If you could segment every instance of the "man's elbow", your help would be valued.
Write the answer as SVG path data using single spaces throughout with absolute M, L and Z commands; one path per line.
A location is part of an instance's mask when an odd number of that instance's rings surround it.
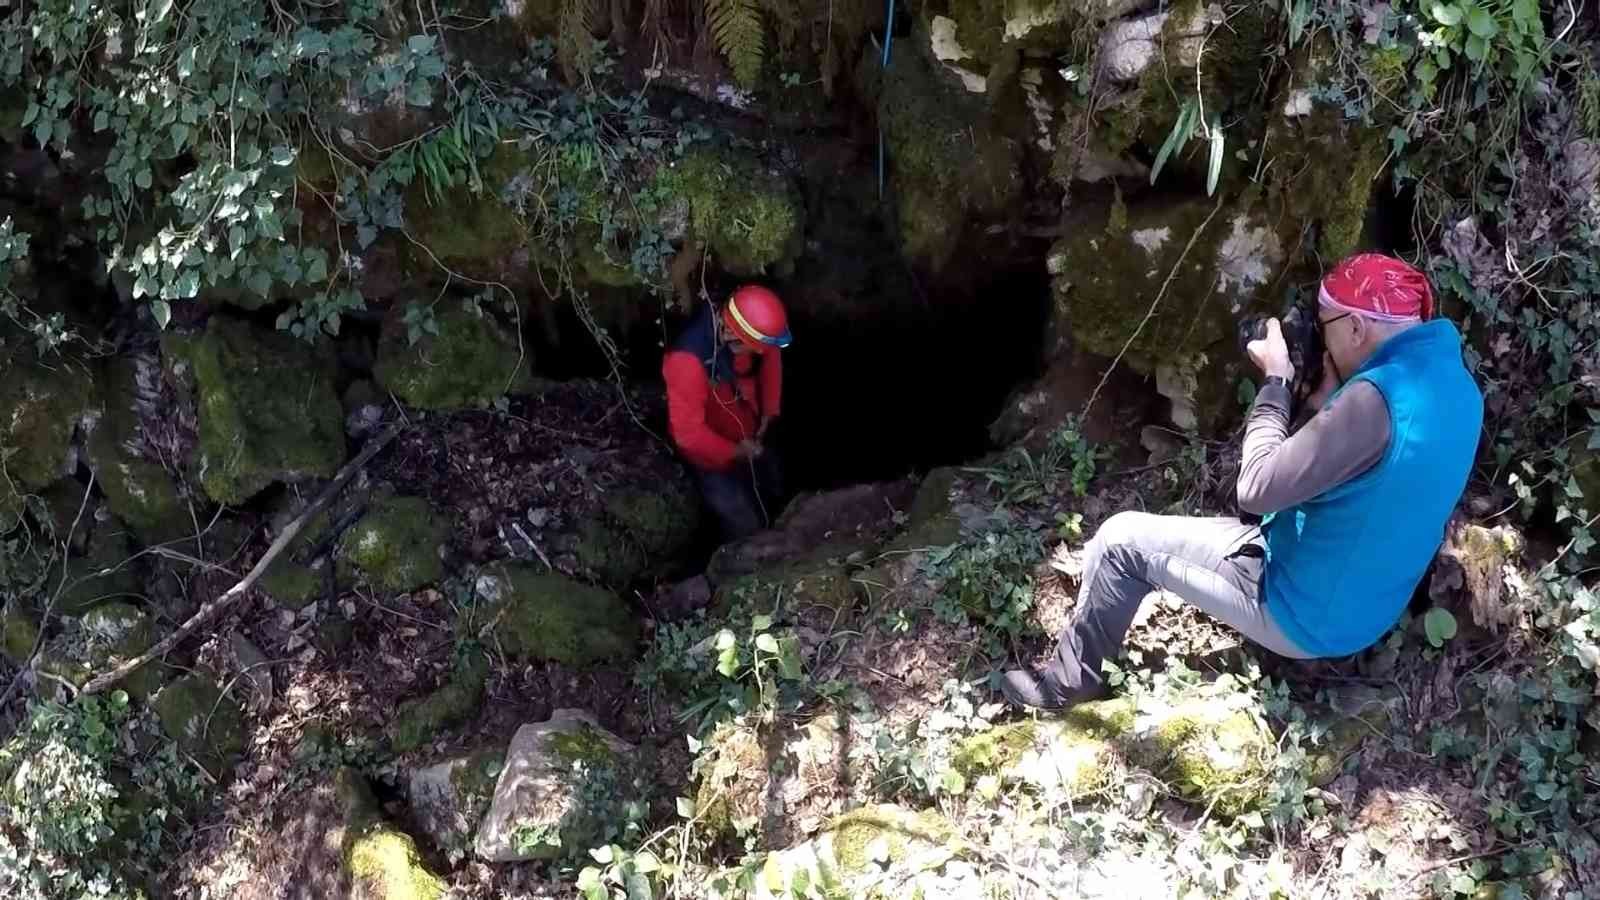
M 1251 515 L 1262 516 L 1268 515 L 1279 511 L 1271 502 L 1271 498 L 1255 484 L 1241 480 L 1236 486 L 1236 499 L 1238 507 L 1244 512 Z

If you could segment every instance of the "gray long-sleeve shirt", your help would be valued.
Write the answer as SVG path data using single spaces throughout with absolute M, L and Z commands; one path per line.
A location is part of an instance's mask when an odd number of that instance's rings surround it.
M 1243 442 L 1241 468 L 1237 483 L 1237 501 L 1245 512 L 1261 515 L 1278 512 L 1310 499 L 1366 471 L 1381 459 L 1389 443 L 1391 423 L 1386 402 L 1378 388 L 1365 381 L 1351 385 L 1290 436 L 1289 431 L 1290 390 L 1282 385 L 1268 385 L 1259 392 L 1250 413 Z

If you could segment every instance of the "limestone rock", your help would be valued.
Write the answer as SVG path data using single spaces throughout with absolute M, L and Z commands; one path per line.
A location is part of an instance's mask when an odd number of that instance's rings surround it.
M 78 424 L 91 417 L 94 402 L 92 378 L 84 369 L 64 364 L 47 366 L 35 361 L 31 348 L 19 341 L 8 345 L 9 353 L 0 357 L 0 409 L 6 412 L 0 419 L 0 446 L 6 449 L 5 469 L 7 477 L 0 490 L 6 498 L 0 512 L 0 531 L 9 530 L 19 506 L 17 494 L 45 487 L 72 470 L 72 437 Z
M 1227 817 L 1253 809 L 1261 800 L 1260 779 L 1266 775 L 1273 739 L 1239 693 L 1214 688 L 1174 705 L 1140 709 L 1121 698 L 1080 705 L 1060 715 L 1002 725 L 965 741 L 955 759 L 956 767 L 971 780 L 987 773 L 1049 793 L 1077 798 L 1092 795 L 1117 780 L 1127 767 L 1147 768 L 1173 786 L 1183 798 Z
M 985 895 L 981 872 L 961 858 L 965 848 L 953 826 L 935 811 L 915 812 L 898 806 L 878 805 L 855 810 L 836 819 L 815 838 L 769 856 L 762 875 L 756 879 L 755 898 L 777 900 L 803 890 L 799 885 L 819 886 L 831 896 L 860 897 L 919 897 L 925 900 L 964 900 Z
M 1501 633 L 1524 622 L 1532 614 L 1517 593 L 1506 591 L 1506 567 L 1517 560 L 1525 547 L 1525 539 L 1510 525 L 1491 528 L 1464 522 L 1451 527 L 1437 558 L 1429 586 L 1429 593 L 1436 605 L 1468 608 L 1474 623 L 1492 633 Z
M 204 675 L 192 674 L 181 677 L 160 690 L 152 702 L 163 729 L 186 752 L 218 779 L 225 777 L 245 749 L 246 734 L 241 712 L 231 699 L 223 695 L 219 686 Z
M 5 603 L 0 612 L 0 652 L 12 665 L 20 667 L 26 663 L 39 637 L 39 628 L 37 618 L 32 611 L 28 610 L 20 597 L 13 595 Z
M 285 334 L 263 330 L 227 316 L 213 316 L 204 335 L 190 339 L 168 334 L 164 347 L 177 372 L 192 377 L 198 392 L 200 444 L 199 477 L 207 493 L 220 503 L 237 504 L 247 500 L 274 481 L 333 476 L 344 461 L 346 451 L 340 404 L 334 389 L 334 370 L 332 358 Z
M 411 812 L 423 834 L 453 862 L 457 862 L 471 851 L 474 837 L 490 805 L 498 777 L 504 764 L 505 754 L 497 748 L 454 757 L 411 771 L 408 780 L 408 795 Z
M 878 63 L 863 61 L 868 96 L 876 96 L 879 122 L 883 132 L 903 254 L 920 267 L 937 274 L 954 255 L 968 222 L 1001 219 L 1014 205 L 1024 184 L 1019 170 L 1023 144 L 996 121 L 984 98 L 947 78 L 943 64 L 920 52 L 893 53 L 888 69 L 880 73 Z M 928 40 L 919 23 L 916 42 L 926 47 Z M 964 41 L 968 33 L 964 27 L 960 33 Z
M 695 540 L 701 517 L 700 499 L 682 472 L 675 472 L 668 481 L 647 486 L 627 487 L 609 493 L 598 515 L 592 516 L 580 526 L 575 552 L 578 563 L 605 584 L 624 589 L 639 581 L 660 575 L 680 560 Z
M 422 746 L 446 730 L 473 717 L 479 708 L 489 670 L 489 661 L 482 653 L 470 652 L 457 663 L 455 670 L 446 683 L 425 697 L 403 703 L 388 728 L 392 748 L 398 753 L 405 753 Z
M 446 538 L 445 524 L 424 499 L 413 497 L 388 497 L 376 501 L 355 525 L 340 536 L 339 551 L 341 559 L 358 570 L 369 584 L 380 590 L 397 593 L 410 591 L 439 580 L 444 573 L 439 551 Z
M 282 897 L 286 900 L 443 900 L 447 887 L 422 859 L 412 837 L 383 820 L 376 799 L 360 773 L 343 766 L 309 787 L 297 798 L 291 813 L 278 827 L 278 851 L 250 885 L 256 895 Z
M 138 396 L 139 360 L 123 357 L 108 364 L 102 374 L 103 411 L 91 429 L 87 445 L 88 459 L 94 469 L 97 483 L 105 493 L 107 508 L 130 527 L 141 542 L 151 545 L 193 534 L 195 524 L 173 478 L 162 466 L 143 456 L 137 400 Z
M 738 277 L 783 273 L 799 254 L 804 227 L 804 205 L 789 179 L 763 165 L 756 157 L 725 150 L 701 149 L 690 150 L 678 164 L 657 174 L 656 189 L 671 199 L 670 205 L 686 207 L 688 231 L 696 239 L 703 241 L 722 267 Z
M 548 721 L 520 727 L 508 748 L 489 811 L 476 834 L 475 851 L 480 858 L 492 862 L 508 862 L 555 857 L 564 848 L 587 848 L 617 804 L 619 779 L 625 773 L 633 747 L 600 727 L 587 713 L 575 709 L 556 710 Z
M 517 335 L 499 324 L 489 310 L 449 302 L 440 304 L 433 314 L 433 329 L 413 345 L 404 325 L 397 321 L 389 322 L 379 346 L 374 374 L 379 384 L 407 404 L 421 409 L 438 410 L 484 407 L 505 394 L 525 392 L 530 384 L 531 352 L 520 343 Z
M 488 604 L 496 638 L 507 653 L 521 660 L 551 660 L 575 666 L 617 659 L 631 651 L 639 634 L 632 610 L 614 593 L 529 565 L 503 564 L 494 566 L 478 578 L 476 591 Z
M 695 812 L 710 830 L 728 837 L 758 836 L 764 846 L 784 846 L 815 833 L 843 810 L 844 800 L 850 793 L 840 774 L 848 770 L 853 728 L 845 712 L 839 716 L 825 715 L 804 723 L 795 722 L 761 725 L 741 719 L 720 724 L 706 740 L 696 763 Z
M 125 602 L 117 601 L 96 607 L 82 617 L 81 626 L 88 640 L 90 669 L 95 672 L 106 671 L 148 650 L 155 642 L 154 624 L 146 612 Z M 157 691 L 161 683 L 161 667 L 156 663 L 149 663 L 137 669 L 118 684 L 136 699 L 145 699 Z

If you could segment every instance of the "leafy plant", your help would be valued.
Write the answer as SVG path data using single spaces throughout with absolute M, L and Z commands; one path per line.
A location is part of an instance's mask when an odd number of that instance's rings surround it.
M 702 615 L 688 622 L 664 624 L 635 677 L 646 690 L 665 687 L 673 690 L 683 699 L 678 716 L 684 722 L 695 722 L 697 734 L 707 734 L 717 723 L 734 716 L 750 714 L 770 723 L 780 709 L 796 708 L 809 691 L 800 655 L 798 638 L 791 629 L 780 626 L 777 610 L 770 614 L 752 614 L 745 599 L 722 627 L 714 627 Z
M 765 52 L 764 41 L 764 25 L 758 0 L 705 0 L 705 9 L 709 26 L 719 49 L 728 60 L 737 81 L 745 87 L 753 87 L 759 78 Z

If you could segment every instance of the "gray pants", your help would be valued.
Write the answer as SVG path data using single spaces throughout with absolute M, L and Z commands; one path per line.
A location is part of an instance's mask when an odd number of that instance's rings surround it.
M 1164 590 L 1242 633 L 1249 640 L 1281 656 L 1297 659 L 1311 658 L 1284 635 L 1271 618 L 1259 596 L 1262 572 L 1260 529 L 1234 518 L 1195 518 L 1123 512 L 1104 522 L 1087 547 L 1077 604 L 1071 624 L 1060 634 L 1054 657 L 1043 674 L 1063 694 L 1075 702 L 1097 696 L 1104 688 L 1102 661 L 1119 653 L 1138 608 L 1153 591 Z

